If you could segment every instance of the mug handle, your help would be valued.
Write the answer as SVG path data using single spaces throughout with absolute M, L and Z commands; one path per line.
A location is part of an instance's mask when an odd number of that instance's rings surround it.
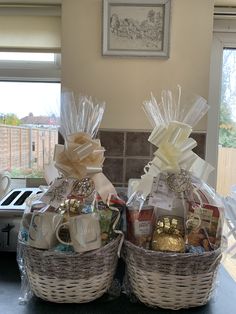
M 6 193 L 11 184 L 11 179 L 9 175 L 7 174 L 5 174 L 3 175 L 1 180 L 4 180 L 6 178 L 8 182 L 7 181 L 7 185 L 5 189 L 4 190 L 4 195 Z
M 59 227 L 60 223 L 63 218 L 63 217 L 59 215 L 61 214 L 55 214 L 52 220 L 53 228 L 54 233 L 55 231 L 58 227 Z
M 41 216 L 37 213 L 33 215 L 31 221 L 29 229 L 29 238 L 33 241 L 37 240 L 36 239 L 35 237 L 34 239 L 32 232 L 33 234 L 32 228 L 34 231 L 34 233 L 36 233 L 38 229 L 38 225 L 35 221 L 37 218 L 38 216 L 40 220 L 39 221 L 39 225 L 42 225 L 42 216 Z
M 59 235 L 59 233 L 60 229 L 64 226 L 69 226 L 69 224 L 70 223 L 66 222 L 64 223 L 63 223 L 57 226 L 56 231 L 56 236 L 59 242 L 66 245 L 72 245 L 72 242 L 65 242 L 62 240 L 61 239 Z

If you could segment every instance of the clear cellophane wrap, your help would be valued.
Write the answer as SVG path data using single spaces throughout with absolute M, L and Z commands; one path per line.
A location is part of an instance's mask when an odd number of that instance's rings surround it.
M 179 85 L 177 91 L 163 90 L 159 103 L 152 94 L 150 100 L 144 102 L 143 108 L 153 128 L 148 140 L 153 145 L 154 157 L 144 168 L 144 173 L 139 180 L 133 181 L 132 192 L 127 202 L 126 219 L 126 239 L 124 246 L 123 254 L 127 267 L 124 283 L 124 290 L 131 298 L 136 297 L 142 302 L 150 306 L 177 309 L 205 304 L 210 298 L 210 291 L 214 291 L 214 281 L 209 282 L 208 286 L 200 279 L 210 277 L 217 272 L 225 242 L 222 233 L 224 218 L 224 206 L 221 198 L 206 182 L 213 167 L 191 150 L 197 146 L 196 141 L 190 137 L 194 127 L 206 113 L 209 107 L 205 99 L 199 96 L 189 98 L 181 94 L 181 89 Z M 194 286 L 195 283 L 189 280 L 190 276 L 196 279 L 196 290 Z M 200 292 L 193 296 L 189 291 L 196 291 Z
M 64 139 L 64 144 L 56 144 L 54 152 L 54 163 L 48 168 L 58 175 L 46 189 L 34 199 L 28 200 L 27 207 L 23 216 L 22 222 L 19 234 L 18 253 L 17 258 L 22 280 L 20 302 L 24 303 L 30 299 L 32 294 L 28 280 L 21 243 L 45 250 L 71 254 L 74 252 L 87 252 L 100 247 L 104 247 L 111 241 L 118 237 L 122 239 L 118 243 L 117 253 L 119 254 L 122 243 L 123 234 L 120 230 L 120 217 L 125 203 L 119 198 L 113 185 L 102 171 L 105 150 L 102 146 L 99 139 L 96 138 L 105 108 L 105 103 L 94 103 L 91 97 L 79 96 L 70 91 L 64 91 L 61 96 L 61 103 L 60 132 Z M 78 215 L 89 216 L 95 221 L 99 221 L 99 231 L 96 223 L 96 234 L 100 233 L 96 245 L 86 248 L 86 244 L 82 243 L 82 250 L 76 250 L 67 231 L 61 236 L 62 242 L 57 241 L 47 249 L 43 248 L 44 243 L 36 243 L 30 239 L 30 233 L 34 223 L 32 220 L 35 215 L 35 210 L 40 215 L 39 220 L 35 220 L 36 224 L 42 220 L 42 214 L 55 215 L 56 220 L 61 214 L 60 224 L 66 222 Z M 86 233 L 91 234 L 90 227 L 85 227 L 83 236 L 86 238 Z M 112 287 L 114 291 L 114 283 Z M 117 295 L 117 288 L 115 292 Z
M 154 155 L 152 161 L 145 166 L 144 173 L 138 183 L 134 187 L 134 191 L 127 203 L 127 238 L 132 242 L 147 249 L 170 251 L 170 253 L 191 251 L 196 252 L 213 250 L 220 246 L 223 226 L 223 205 L 221 199 L 206 182 L 213 167 L 191 150 L 198 145 L 190 136 L 194 127 L 210 108 L 205 99 L 199 96 L 189 98 L 182 94 L 179 85 L 176 94 L 169 90 L 162 90 L 160 103 L 152 94 L 150 100 L 144 102 L 144 110 L 153 128 L 148 141 L 154 146 Z M 168 235 L 164 240 L 164 232 L 170 235 L 171 231 L 181 234 L 183 241 L 179 248 L 169 248 L 157 242 L 168 242 Z M 149 226 L 143 223 L 143 226 L 136 221 L 149 220 Z M 174 231 L 175 227 L 180 231 Z
M 67 197 L 70 199 L 74 197 L 82 198 L 85 206 L 90 212 L 98 209 L 98 204 L 102 202 L 109 207 L 117 197 L 116 191 L 113 185 L 103 173 L 102 170 L 104 159 L 104 154 L 105 150 L 102 146 L 100 140 L 96 138 L 105 109 L 105 103 L 95 103 L 91 97 L 78 95 L 69 91 L 62 92 L 61 103 L 61 123 L 60 132 L 64 139 L 64 145 L 59 144 L 55 146 L 54 156 L 55 166 L 61 175 L 61 178 L 69 181 Z M 84 184 L 80 185 L 81 180 Z M 44 199 L 48 197 L 45 194 Z
M 56 145 L 54 154 L 55 166 L 64 179 L 72 179 L 72 182 L 86 181 L 84 185 L 76 184 L 75 193 L 84 193 L 84 203 L 89 211 L 101 213 L 101 205 L 103 202 L 103 207 L 110 208 L 115 214 L 116 219 L 110 219 L 114 222 L 111 227 L 113 231 L 116 229 L 123 203 L 121 199 L 117 196 L 117 193 L 113 185 L 103 173 L 102 170 L 104 159 L 104 155 L 105 149 L 101 145 L 100 139 L 96 138 L 103 116 L 105 108 L 105 103 L 94 103 L 91 97 L 77 95 L 69 91 L 62 92 L 61 107 L 61 124 L 60 131 L 65 141 L 64 145 Z M 71 192 L 70 190 L 69 198 L 73 197 L 73 183 Z M 118 229 L 116 233 L 120 233 Z M 99 218 L 101 221 L 101 214 Z

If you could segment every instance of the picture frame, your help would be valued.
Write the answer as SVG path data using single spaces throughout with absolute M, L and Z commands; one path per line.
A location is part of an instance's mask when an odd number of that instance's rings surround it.
M 103 29 L 102 52 L 103 56 L 116 56 L 151 57 L 168 58 L 169 56 L 170 19 L 171 9 L 171 0 L 103 0 Z

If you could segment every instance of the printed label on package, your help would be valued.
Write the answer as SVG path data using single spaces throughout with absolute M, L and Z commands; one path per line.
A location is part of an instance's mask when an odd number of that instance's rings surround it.
M 74 179 L 70 179 L 62 178 L 60 179 L 56 179 L 53 183 L 49 188 L 47 192 L 42 196 L 40 200 L 45 203 L 50 205 L 56 208 L 58 208 L 63 202 L 67 197 L 70 192 L 71 192 L 72 186 L 75 180 Z
M 167 210 L 172 210 L 173 203 L 174 199 L 174 192 L 169 189 L 163 176 L 161 175 L 159 176 L 154 178 L 152 186 L 152 190 L 150 195 L 148 204 L 152 206 L 161 208 Z
M 134 223 L 134 232 L 136 236 L 145 235 L 149 235 L 151 231 L 151 223 L 148 221 L 140 221 L 136 220 Z

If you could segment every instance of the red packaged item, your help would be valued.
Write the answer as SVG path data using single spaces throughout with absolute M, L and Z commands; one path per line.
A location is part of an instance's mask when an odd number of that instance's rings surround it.
M 153 206 L 144 206 L 141 210 L 135 209 L 131 207 L 128 207 L 126 215 L 127 215 L 127 239 L 131 242 L 138 246 L 140 246 L 149 250 L 155 223 L 156 219 L 156 218 Z

